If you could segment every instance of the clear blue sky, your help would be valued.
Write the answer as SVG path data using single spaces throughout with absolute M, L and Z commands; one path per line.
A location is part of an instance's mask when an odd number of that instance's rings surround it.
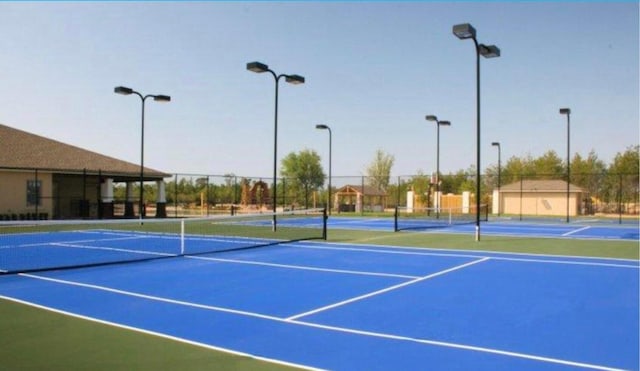
M 362 175 L 378 148 L 395 156 L 394 176 L 436 171 L 436 127 L 423 118 L 430 113 L 453 124 L 441 129 L 441 172 L 449 173 L 475 165 L 475 58 L 472 41 L 460 41 L 450 32 L 453 24 L 470 22 L 477 30 L 479 42 L 500 46 L 502 58 L 481 60 L 482 102 L 482 169 L 497 162 L 497 151 L 490 142 L 501 141 L 503 162 L 512 156 L 539 156 L 551 149 L 566 158 L 566 118 L 558 113 L 559 107 L 571 107 L 571 152 L 585 156 L 593 149 L 608 164 L 617 153 L 639 143 L 639 3 L 635 2 L 189 2 L 64 2 L 0 2 L 0 123 L 135 163 L 140 161 L 140 99 L 113 94 L 114 86 L 125 85 L 146 94 L 171 94 L 172 103 L 146 102 L 145 165 L 162 171 L 271 177 L 272 173 L 274 78 L 246 71 L 246 62 L 261 61 L 279 73 L 302 74 L 307 80 L 305 85 L 280 84 L 279 157 L 308 148 L 319 152 L 326 168 L 328 160 L 328 132 L 316 130 L 315 125 L 323 122 L 333 129 L 333 175 Z

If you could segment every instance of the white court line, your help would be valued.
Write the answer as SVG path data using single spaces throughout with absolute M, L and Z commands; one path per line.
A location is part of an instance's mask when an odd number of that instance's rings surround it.
M 288 317 L 286 320 L 291 321 L 307 316 L 331 309 L 368 298 L 400 288 L 442 275 L 457 270 L 479 263 L 489 260 L 490 258 L 487 257 L 480 259 L 460 265 L 441 271 L 393 286 L 356 297 L 319 308 L 303 313 Z
M 177 254 L 156 252 L 152 251 L 142 250 L 135 250 L 118 248 L 106 247 L 94 246 L 82 245 L 78 245 L 66 243 L 50 243 L 54 246 L 76 248 L 80 249 L 97 250 L 101 250 L 132 253 L 146 255 L 169 256 L 177 256 Z
M 400 255 L 436 256 L 458 258 L 470 258 L 479 259 L 487 256 L 493 260 L 557 264 L 597 266 L 602 266 L 639 269 L 640 265 L 634 265 L 622 264 L 622 262 L 637 262 L 637 260 L 631 259 L 592 257 L 570 256 L 506 252 L 496 251 L 466 250 L 459 250 L 438 249 L 402 246 L 380 245 L 373 247 L 369 245 L 361 245 L 364 247 L 357 247 L 354 245 L 346 244 L 342 247 L 340 243 L 328 244 L 323 244 L 313 245 L 296 243 L 293 246 L 310 249 L 326 250 L 347 251 Z M 560 258 L 589 260 L 620 261 L 620 264 L 614 263 L 604 263 L 596 261 L 554 260 L 552 258 Z M 465 252 L 475 253 L 478 255 L 472 254 L 467 254 Z M 540 259 L 548 256 L 549 259 Z M 507 257 L 510 255 L 515 257 Z
M 250 358 L 258 360 L 307 370 L 318 371 L 324 370 L 304 365 L 258 356 L 208 344 L 194 341 L 169 335 L 158 332 L 146 330 L 109 321 L 102 320 L 78 314 L 49 307 L 6 296 L 0 295 L 0 298 L 44 310 L 101 324 L 115 327 L 154 336 L 204 348 L 219 351 L 226 353 Z
M 0 246 L 1 249 L 6 249 L 43 246 L 52 245 L 58 243 L 70 243 L 68 244 L 77 243 L 89 243 L 93 242 L 116 241 L 136 239 L 141 239 L 148 238 L 145 236 L 127 236 L 125 237 L 112 238 L 98 239 L 88 239 L 68 241 L 44 242 L 31 243 L 27 244 L 9 245 Z
M 356 220 L 332 219 L 335 224 L 330 227 L 336 227 L 341 225 L 354 224 L 361 224 L 364 222 L 361 220 Z M 387 221 L 384 219 L 377 218 L 373 218 L 371 219 L 367 219 L 366 224 L 363 224 L 363 228 L 370 227 L 370 225 L 380 221 Z
M 492 257 L 492 261 L 493 260 L 521 262 L 540 263 L 549 264 L 581 265 L 583 266 L 606 267 L 625 268 L 636 269 L 640 269 L 640 266 L 636 265 L 617 264 L 611 263 L 588 262 L 570 261 L 557 260 L 545 259 L 532 259 L 520 258 Z
M 395 340 L 410 342 L 435 346 L 465 350 L 544 362 L 605 371 L 625 371 L 621 369 L 598 365 L 540 356 L 497 349 L 425 339 L 419 339 L 397 335 L 324 325 L 302 321 L 290 320 L 262 314 L 200 304 L 147 295 L 77 282 L 51 278 L 29 274 L 18 274 L 21 276 L 64 284 L 89 288 L 99 290 L 156 301 L 208 310 L 224 312 L 303 326 L 338 332 Z M 11 300 L 36 307 L 105 324 L 109 324 L 143 333 L 157 334 L 140 328 L 130 327 L 89 317 L 79 315 L 0 295 L 0 298 Z M 216 348 L 209 345 L 194 342 L 184 339 L 172 337 L 164 334 L 157 335 L 191 344 L 204 346 L 208 348 Z M 474 264 L 480 261 L 476 261 L 468 264 Z
M 185 258 L 220 262 L 252 265 L 273 267 L 291 269 L 337 273 L 372 276 L 397 278 L 412 279 L 419 278 L 415 276 L 395 274 L 348 270 L 325 268 L 306 266 L 272 263 L 246 260 L 228 259 L 186 255 Z
M 382 333 L 330 326 L 300 321 L 292 321 L 292 323 L 322 329 L 353 334 L 375 337 L 394 340 L 404 341 L 449 348 L 459 349 L 478 352 L 531 360 L 550 363 L 597 370 L 610 371 L 626 371 L 623 369 L 615 368 L 606 366 L 566 360 L 523 353 L 509 351 L 491 348 L 433 340 L 425 339 L 420 339 L 396 335 Z
M 283 321 L 282 319 L 274 316 L 226 308 L 183 301 L 149 295 L 102 286 L 47 277 L 38 275 L 23 273 L 18 273 L 19 276 L 27 277 L 40 280 L 87 288 L 138 298 L 173 304 L 208 310 L 218 311 L 227 313 L 236 314 L 252 317 L 279 321 Z
M 581 228 L 562 234 L 562 236 L 568 236 L 591 228 L 591 226 L 586 226 Z

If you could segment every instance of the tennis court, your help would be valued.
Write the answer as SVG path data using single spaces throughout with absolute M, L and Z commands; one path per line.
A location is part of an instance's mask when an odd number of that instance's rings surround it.
M 584 239 L 619 240 L 640 240 L 639 228 L 637 224 L 633 225 L 625 224 L 621 225 L 609 224 L 584 220 L 580 220 L 569 223 L 558 222 L 552 223 L 529 222 L 513 221 L 502 219 L 498 219 L 487 222 L 481 222 L 481 234 L 499 236 L 536 237 Z M 340 217 L 329 218 L 328 225 L 329 229 L 350 229 L 388 231 L 394 231 L 394 221 L 392 217 Z M 447 224 L 446 218 L 441 222 L 413 220 L 405 221 L 403 230 L 410 230 L 419 233 L 475 233 L 475 221 L 466 219 L 461 222 L 453 221 L 452 225 Z
M 424 249 L 328 243 L 319 240 L 271 244 L 260 238 L 243 238 L 244 243 L 254 243 L 263 247 L 208 254 L 182 255 L 127 264 L 104 265 L 71 269 L 0 275 L 0 297 L 99 322 L 199 345 L 311 369 L 355 370 L 392 369 L 473 370 L 638 369 L 639 264 L 637 260 L 606 259 Z M 139 232 L 88 233 L 75 231 L 15 234 L 10 245 L 18 243 L 33 248 L 48 248 L 62 254 L 105 250 L 111 253 L 162 246 L 176 238 L 155 232 L 140 238 Z M 226 236 L 197 237 L 209 246 L 237 244 Z M 0 262 L 6 262 L 4 251 L 0 253 Z M 0 251 L 8 250 L 6 238 Z

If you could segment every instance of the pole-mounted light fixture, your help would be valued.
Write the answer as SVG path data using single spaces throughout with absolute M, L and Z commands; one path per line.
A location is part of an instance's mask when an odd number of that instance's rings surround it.
M 428 115 L 424 118 L 428 121 L 436 122 L 437 130 L 437 138 L 436 161 L 436 194 L 435 198 L 434 203 L 436 203 L 436 218 L 439 218 L 440 210 L 440 177 L 439 163 L 440 143 L 439 145 L 440 139 L 440 126 L 449 126 L 451 125 L 450 121 L 438 120 L 437 116 L 433 115 Z
M 329 134 L 329 173 L 328 192 L 328 196 L 327 209 L 329 216 L 331 213 L 331 205 L 332 201 L 331 194 L 331 187 L 332 174 L 331 176 L 332 168 L 332 133 L 331 128 L 327 125 L 321 124 L 316 125 L 316 129 L 324 130 L 328 130 Z
M 269 72 L 274 77 L 275 83 L 275 99 L 274 122 L 274 147 L 273 170 L 273 193 L 272 198 L 273 216 L 272 227 L 273 231 L 276 231 L 277 220 L 275 215 L 277 206 L 277 149 L 278 115 L 278 83 L 280 78 L 284 77 L 286 82 L 296 85 L 305 83 L 305 78 L 302 76 L 294 74 L 277 74 L 267 66 L 269 65 L 257 61 L 246 63 L 246 69 L 256 73 L 262 73 Z
M 122 86 L 114 87 L 114 93 L 122 95 L 127 95 L 136 94 L 141 100 L 142 104 L 141 127 L 141 150 L 140 173 L 140 178 L 139 213 L 140 224 L 142 224 L 144 205 L 143 199 L 144 195 L 144 189 L 143 185 L 144 181 L 144 134 L 145 112 L 145 102 L 147 98 L 153 98 L 154 101 L 163 102 L 171 102 L 171 97 L 167 95 L 144 95 L 130 88 Z
M 474 43 L 476 52 L 476 109 L 477 113 L 476 142 L 477 149 L 476 154 L 476 170 L 477 174 L 476 179 L 476 241 L 480 241 L 480 231 L 481 183 L 480 179 L 481 175 L 480 146 L 481 127 L 480 102 L 480 56 L 487 58 L 500 57 L 500 49 L 494 45 L 489 45 L 479 44 L 476 38 L 476 29 L 468 23 L 460 24 L 454 25 L 452 31 L 455 36 L 461 40 L 472 39 Z
M 570 212 L 570 205 L 569 207 L 570 199 L 570 116 L 571 112 L 570 108 L 560 108 L 559 113 L 567 116 L 567 176 L 566 199 L 566 222 L 569 223 L 571 218 L 569 216 Z

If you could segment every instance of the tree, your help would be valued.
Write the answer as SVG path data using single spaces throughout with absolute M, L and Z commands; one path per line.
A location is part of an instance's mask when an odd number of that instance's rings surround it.
M 503 185 L 511 183 L 520 181 L 521 176 L 527 178 L 525 177 L 530 177 L 536 174 L 535 166 L 533 164 L 533 160 L 530 154 L 529 154 L 522 158 L 514 156 L 510 158 L 503 167 L 501 171 L 501 181 Z
M 195 187 L 193 183 L 193 179 L 191 177 L 188 181 L 186 178 L 181 178 L 177 185 L 178 191 L 178 202 L 185 204 L 196 203 L 199 199 L 198 191 Z
M 389 185 L 391 170 L 395 160 L 394 156 L 386 153 L 380 149 L 378 149 L 375 154 L 373 160 L 366 170 L 367 178 L 367 184 L 373 187 L 379 191 L 386 192 Z
M 429 198 L 430 184 L 430 180 L 429 176 L 424 174 L 422 171 L 418 171 L 418 174 L 414 176 L 410 179 L 410 185 L 414 193 L 417 198 L 419 203 L 429 207 Z
M 468 170 L 459 170 L 454 174 L 450 174 L 441 177 L 442 185 L 441 183 L 440 189 L 444 194 L 451 193 L 460 194 L 465 191 L 468 191 L 475 194 L 475 166 L 471 166 Z
M 496 163 L 495 165 L 491 165 L 487 167 L 482 177 L 483 186 L 487 188 L 487 189 L 491 191 L 498 188 L 498 175 L 500 175 L 500 180 L 501 184 L 504 184 L 501 172 L 499 173 L 498 165 Z
M 563 178 L 566 173 L 566 164 L 564 164 L 555 151 L 549 150 L 540 157 L 536 158 L 533 162 L 534 169 L 536 175 L 542 178 L 559 179 Z
M 586 159 L 582 158 L 577 152 L 571 160 L 571 183 L 581 187 L 588 192 L 589 195 L 595 196 L 600 195 L 603 190 L 603 181 L 606 177 L 607 169 L 606 164 L 598 158 L 594 151 L 592 150 Z
M 618 153 L 615 157 L 612 164 L 610 166 L 610 172 L 618 174 L 626 174 L 638 176 L 640 172 L 640 146 L 636 145 L 637 146 L 628 147 L 624 153 Z
M 239 187 L 237 183 L 237 178 L 234 173 L 229 173 L 224 175 L 224 184 L 221 188 L 221 197 L 224 203 L 231 203 L 233 204 L 238 202 L 237 198 Z
M 283 177 L 288 178 L 287 189 L 295 191 L 304 190 L 304 201 L 305 207 L 308 207 L 308 197 L 310 191 L 315 191 L 323 185 L 326 177 L 322 169 L 320 156 L 313 150 L 306 149 L 297 153 L 291 152 L 282 160 L 280 173 Z
M 245 207 L 246 207 L 252 203 L 250 188 L 251 180 L 247 178 L 242 178 L 240 182 L 241 192 L 241 204 Z
M 624 153 L 618 153 L 609 168 L 609 174 L 608 185 L 611 190 L 611 194 L 616 196 L 617 200 L 621 203 L 638 202 L 638 195 L 640 191 L 640 146 L 628 147 Z

